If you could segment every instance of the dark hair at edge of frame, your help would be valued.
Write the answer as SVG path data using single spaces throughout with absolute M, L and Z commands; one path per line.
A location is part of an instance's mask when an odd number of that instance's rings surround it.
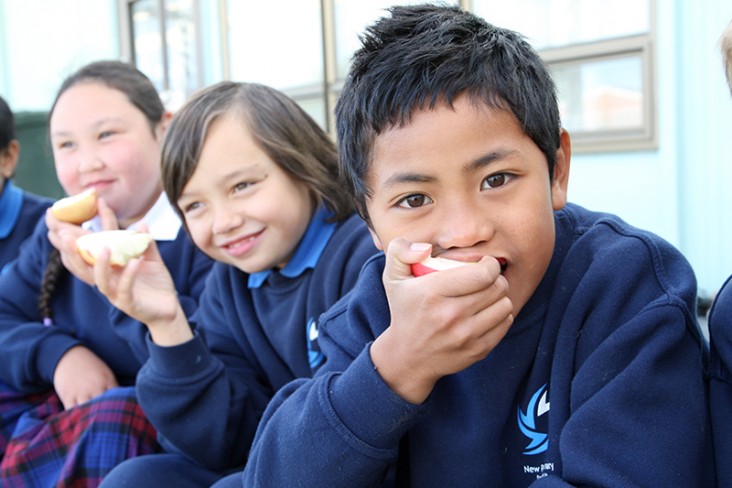
M 130 64 L 124 62 L 111 60 L 103 60 L 87 64 L 66 78 L 62 83 L 57 93 L 49 114 L 49 120 L 61 96 L 69 89 L 79 84 L 86 83 L 100 83 L 123 93 L 134 107 L 140 110 L 146 117 L 153 133 L 158 123 L 162 121 L 165 111 L 164 105 L 154 85 L 147 76 Z M 58 249 L 51 250 L 40 288 L 38 307 L 44 323 L 50 323 L 53 316 L 51 303 L 58 282 L 65 270 Z
M 176 204 L 183 190 L 195 171 L 201 154 L 203 145 L 212 123 L 220 117 L 232 115 L 237 116 L 249 127 L 253 138 L 270 158 L 294 179 L 307 185 L 316 203 L 323 203 L 334 213 L 333 220 L 342 220 L 353 212 L 353 202 L 344 190 L 338 176 L 337 150 L 333 141 L 295 101 L 277 90 L 260 84 L 225 81 L 210 86 L 196 93 L 174 117 L 164 139 L 162 157 L 162 175 L 165 192 L 185 222 L 183 211 Z
M 425 4 L 388 8 L 391 15 L 382 18 L 366 29 L 362 39 L 362 46 L 354 55 L 351 68 L 335 110 L 341 170 L 345 176 L 359 213 L 369 223 L 365 202 L 371 193 L 364 180 L 370 164 L 375 137 L 389 128 L 408 124 L 415 112 L 434 108 L 442 104 L 452 107 L 458 96 L 465 95 L 474 103 L 512 112 L 524 131 L 545 154 L 551 179 L 560 141 L 561 126 L 555 87 L 547 68 L 539 56 L 520 34 L 491 25 L 481 18 L 458 7 Z
M 12 111 L 4 98 L 0 96 L 0 151 L 3 151 L 8 148 L 10 142 L 16 139 L 14 116 Z

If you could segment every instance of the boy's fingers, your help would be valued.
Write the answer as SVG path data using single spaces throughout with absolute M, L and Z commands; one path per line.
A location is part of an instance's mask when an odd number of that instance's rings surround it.
M 393 279 L 403 279 L 412 276 L 411 265 L 424 259 L 430 255 L 432 247 L 429 243 L 413 243 L 401 238 L 396 238 L 389 243 L 386 252 L 386 264 L 384 276 Z

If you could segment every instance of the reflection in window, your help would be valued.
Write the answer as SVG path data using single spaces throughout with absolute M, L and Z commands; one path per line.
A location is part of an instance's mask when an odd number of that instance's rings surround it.
M 201 77 L 196 39 L 197 39 L 196 19 L 198 0 L 139 0 L 131 3 L 131 23 L 135 66 L 149 77 L 161 94 L 167 106 L 174 108 L 180 105 L 201 83 Z
M 636 56 L 631 57 L 621 57 L 591 62 L 559 64 L 553 67 L 552 71 L 559 93 L 561 114 L 564 127 L 574 134 L 582 132 L 624 130 L 642 130 L 644 122 L 643 85 L 641 59 Z
M 541 49 L 610 39 L 646 33 L 650 30 L 650 0 L 614 0 L 610 3 L 606 0 L 513 0 L 509 3 L 502 0 L 472 0 L 473 11 L 495 25 L 515 30 L 525 35 L 536 49 Z

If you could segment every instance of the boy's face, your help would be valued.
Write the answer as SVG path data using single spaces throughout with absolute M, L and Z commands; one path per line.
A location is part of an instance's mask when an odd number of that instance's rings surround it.
M 373 195 L 366 202 L 375 244 L 385 250 L 391 240 L 398 237 L 414 242 L 432 243 L 432 254 L 465 261 L 476 261 L 486 254 L 507 260 L 504 274 L 509 284 L 508 296 L 512 300 L 515 317 L 537 287 L 547 268 L 553 252 L 555 233 L 553 211 L 565 206 L 570 153 L 569 136 L 563 132 L 561 147 L 558 151 L 554 180 L 550 181 L 546 158 L 535 143 L 525 134 L 511 113 L 473 104 L 463 96 L 454 103 L 454 110 L 443 105 L 431 111 L 416 112 L 408 126 L 391 128 L 375 137 L 372 162 L 365 180 Z
M 309 223 L 314 208 L 307 186 L 294 180 L 272 160 L 253 139 L 248 128 L 237 116 L 227 116 L 212 122 L 195 171 L 183 190 L 177 204 L 182 211 L 194 243 L 211 258 L 230 264 L 247 273 L 253 273 L 277 267 L 283 267 L 292 256 Z

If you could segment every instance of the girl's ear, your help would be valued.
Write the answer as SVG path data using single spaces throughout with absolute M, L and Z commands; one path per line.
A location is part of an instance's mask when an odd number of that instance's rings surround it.
M 173 112 L 166 111 L 161 118 L 160 122 L 156 125 L 156 137 L 161 141 L 165 133 L 169 124 L 173 117 Z

